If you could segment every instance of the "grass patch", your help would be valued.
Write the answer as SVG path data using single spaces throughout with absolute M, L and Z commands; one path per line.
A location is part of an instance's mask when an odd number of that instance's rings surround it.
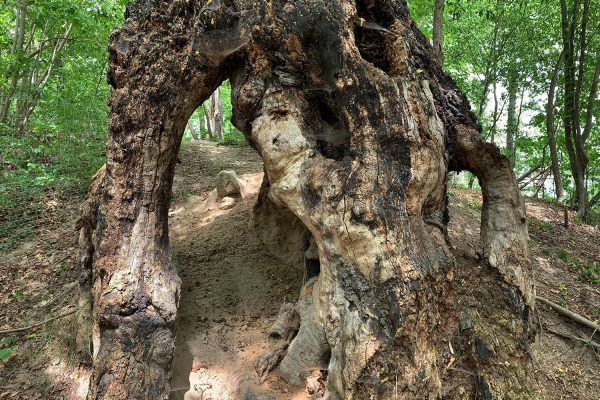
M 15 138 L 8 135 L 0 135 L 0 147 L 5 162 L 0 171 L 0 251 L 5 251 L 15 247 L 30 236 L 35 230 L 44 212 L 49 206 L 49 200 L 81 196 L 88 190 L 89 179 L 104 162 L 104 138 L 102 134 L 94 140 L 82 140 L 78 135 L 64 135 L 58 136 L 51 133 L 39 134 L 34 133 L 21 138 Z
M 561 249 L 558 254 L 558 258 L 562 261 L 564 262 L 568 262 L 569 258 L 569 253 L 565 250 Z
M 588 261 L 580 259 L 574 259 L 574 265 L 576 269 L 579 272 L 583 279 L 591 283 L 600 284 L 600 264 L 594 261 Z

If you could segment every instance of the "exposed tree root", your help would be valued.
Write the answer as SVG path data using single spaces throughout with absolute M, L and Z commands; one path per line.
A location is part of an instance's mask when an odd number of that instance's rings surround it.
M 261 356 L 257 364 L 256 369 L 260 379 L 264 381 L 270 372 L 279 365 L 280 372 L 283 378 L 290 383 L 298 386 L 303 385 L 306 379 L 314 369 L 326 370 L 329 359 L 330 351 L 322 324 L 318 320 L 319 313 L 315 310 L 314 286 L 318 284 L 318 280 L 314 277 L 303 287 L 300 299 L 294 307 L 290 302 L 283 305 L 275 322 L 269 331 L 270 338 L 277 340 L 273 348 Z
M 285 380 L 294 385 L 303 385 L 306 379 L 314 369 L 327 369 L 330 355 L 330 349 L 326 339 L 325 334 L 316 305 L 317 301 L 314 294 L 319 292 L 314 286 L 318 286 L 318 279 L 314 278 L 309 280 L 303 289 L 300 299 L 296 306 L 296 310 L 300 316 L 300 328 L 296 336 L 289 346 L 286 355 L 282 361 L 280 367 L 280 371 Z
M 281 307 L 276 320 L 269 330 L 269 334 L 270 338 L 276 341 L 275 345 L 268 351 L 261 356 L 258 361 L 256 367 L 256 371 L 261 382 L 265 380 L 270 372 L 277 367 L 286 354 L 289 345 L 299 329 L 299 317 L 294 305 L 291 303 L 284 303 Z

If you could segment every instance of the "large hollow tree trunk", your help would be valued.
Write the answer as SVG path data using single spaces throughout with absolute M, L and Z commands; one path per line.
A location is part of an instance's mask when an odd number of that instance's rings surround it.
M 293 383 L 301 383 L 311 369 L 326 369 L 328 399 L 391 398 L 397 390 L 406 399 L 443 398 L 534 399 L 537 390 L 530 374 L 530 311 L 533 306 L 534 290 L 528 263 L 527 234 L 524 205 L 508 161 L 493 144 L 484 143 L 465 97 L 431 58 L 432 48 L 410 19 L 405 1 L 316 0 L 308 2 L 278 2 L 232 1 L 153 3 L 141 0 L 128 7 L 129 20 L 111 37 L 110 80 L 112 86 L 108 160 L 97 209 L 86 211 L 92 221 L 80 240 L 93 262 L 82 262 L 82 268 L 90 267 L 94 323 L 94 365 L 89 398 L 168 398 L 179 281 L 169 258 L 167 215 L 176 154 L 187 117 L 228 77 L 232 83 L 233 121 L 263 158 L 270 205 L 292 213 L 310 233 L 307 255 L 313 266 L 297 303 L 281 308 L 296 323 L 274 333 L 288 342 L 259 360 L 259 371 L 265 374 L 280 362 L 281 375 Z M 480 260 L 455 260 L 447 241 L 447 178 L 450 171 L 469 170 L 479 178 L 483 193 Z M 448 352 L 450 338 L 455 354 Z

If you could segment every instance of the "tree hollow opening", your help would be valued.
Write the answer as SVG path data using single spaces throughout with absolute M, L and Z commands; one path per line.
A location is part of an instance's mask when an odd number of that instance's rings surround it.
M 204 115 L 209 100 L 190 117 L 181 148 L 173 186 L 173 200 L 169 216 L 170 244 L 174 263 L 182 280 L 172 381 L 172 398 L 181 399 L 206 384 L 204 395 L 210 395 L 214 398 L 230 398 L 250 383 L 257 387 L 261 384 L 250 376 L 260 355 L 280 340 L 293 338 L 298 329 L 289 337 L 287 331 L 273 331 L 282 304 L 298 302 L 302 285 L 320 274 L 318 250 L 309 232 L 292 212 L 277 206 L 268 198 L 269 184 L 263 172 L 262 159 L 251 146 L 230 146 L 207 140 Z M 231 100 L 224 97 L 228 88 L 226 83 L 219 89 L 224 118 L 231 117 Z M 233 190 L 219 194 L 225 172 L 225 184 L 237 180 L 239 184 L 239 194 Z M 192 137 L 191 130 L 203 133 L 197 138 Z

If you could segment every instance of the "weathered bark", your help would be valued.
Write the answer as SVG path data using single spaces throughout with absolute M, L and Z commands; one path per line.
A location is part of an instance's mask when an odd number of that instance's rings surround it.
M 84 232 L 82 242 L 89 242 L 86 252 L 93 255 L 93 267 L 91 280 L 94 324 L 93 328 L 94 364 L 88 398 L 164 399 L 168 397 L 171 365 L 174 347 L 174 324 L 178 305 L 180 281 L 171 262 L 168 243 L 168 212 L 176 157 L 185 125 L 192 112 L 216 89 L 228 71 L 224 65 L 207 65 L 196 52 L 191 52 L 193 26 L 197 23 L 180 3 L 170 4 L 162 3 L 152 8 L 148 2 L 140 1 L 129 6 L 127 23 L 112 34 L 109 49 L 110 68 L 108 78 L 112 88 L 109 104 L 111 109 L 106 171 L 103 189 L 94 212 L 93 232 Z M 183 12 L 187 18 L 174 18 Z
M 232 83 L 233 121 L 263 158 L 270 205 L 293 214 L 310 233 L 307 255 L 316 247 L 319 260 L 294 307 L 300 326 L 282 334 L 291 340 L 269 353 L 263 366 L 270 368 L 281 358 L 281 373 L 292 382 L 303 382 L 307 368 L 327 369 L 327 397 L 333 399 L 390 398 L 396 389 L 407 399 L 472 397 L 518 399 L 534 398 L 537 389 L 529 374 L 529 317 L 535 296 L 527 256 L 527 230 L 524 207 L 511 166 L 494 145 L 484 143 L 465 97 L 430 58 L 431 46 L 410 20 L 405 2 L 320 0 L 301 2 L 212 1 L 165 4 L 140 0 L 129 7 L 129 20 L 112 36 L 109 80 L 113 86 L 106 176 L 93 233 L 93 303 L 97 345 L 89 398 L 167 398 L 179 282 L 169 258 L 167 214 L 176 153 L 187 117 L 228 77 Z M 480 263 L 463 259 L 458 267 L 446 240 L 448 170 L 469 170 L 478 176 L 483 192 Z M 449 366 L 448 337 L 457 350 L 453 363 L 471 374 L 457 374 Z
M 79 297 L 78 306 L 80 310 L 77 316 L 78 329 L 76 338 L 77 350 L 81 359 L 85 361 L 91 361 L 93 353 L 92 335 L 93 327 L 93 321 L 92 308 L 93 304 L 92 291 L 94 248 L 94 233 L 98 219 L 98 212 L 101 199 L 104 188 L 106 175 L 106 165 L 103 165 L 92 178 L 90 190 L 86 199 L 81 208 L 80 217 L 76 224 L 76 229 L 79 230 L 79 243 L 77 263 L 79 270 Z

